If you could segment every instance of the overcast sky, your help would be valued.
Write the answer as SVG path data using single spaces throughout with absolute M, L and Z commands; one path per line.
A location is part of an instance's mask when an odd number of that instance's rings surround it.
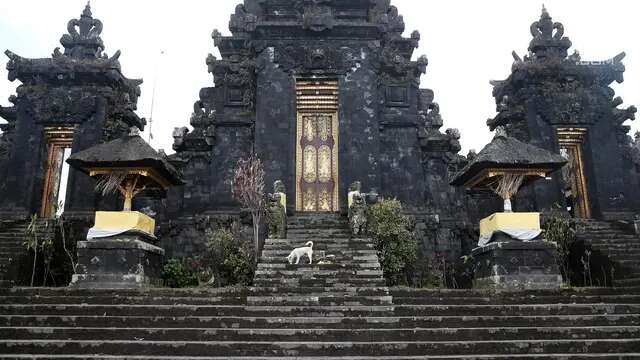
M 415 56 L 426 54 L 430 63 L 421 85 L 435 91 L 445 123 L 443 130 L 449 127 L 461 129 L 464 154 L 470 149 L 480 150 L 492 137 L 485 124 L 486 119 L 495 115 L 495 105 L 489 80 L 507 78 L 512 64 L 511 50 L 525 55 L 531 37 L 528 26 L 540 16 L 542 2 L 538 0 L 431 0 L 392 0 L 404 17 L 407 36 L 414 30 L 419 30 L 423 38 Z M 205 59 L 208 53 L 218 56 L 210 36 L 214 27 L 227 35 L 229 17 L 240 0 L 184 0 L 180 1 L 124 0 L 92 0 L 93 15 L 105 24 L 102 36 L 109 56 L 120 48 L 123 74 L 130 78 L 143 78 L 142 93 L 138 106 L 138 114 L 149 119 L 155 78 L 156 87 L 152 146 L 171 150 L 173 128 L 188 125 L 193 103 L 197 99 L 200 88 L 212 85 L 212 76 L 208 74 Z M 625 101 L 624 107 L 640 103 L 640 47 L 638 18 L 640 2 L 625 0 L 594 1 L 588 0 L 545 0 L 545 4 L 554 20 L 564 23 L 565 33 L 581 53 L 583 60 L 606 60 L 625 50 L 627 70 L 624 83 L 612 86 Z M 0 0 L 0 50 L 8 49 L 24 57 L 49 57 L 66 29 L 67 20 L 78 17 L 86 3 L 82 0 Z M 8 105 L 7 98 L 14 93 L 18 82 L 9 83 L 5 68 L 0 66 L 0 105 Z M 633 132 L 640 128 L 639 124 L 633 124 Z

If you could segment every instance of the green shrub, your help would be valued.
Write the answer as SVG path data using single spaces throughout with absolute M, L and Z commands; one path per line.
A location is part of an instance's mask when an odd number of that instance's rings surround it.
M 226 229 L 220 229 L 212 233 L 207 242 L 207 261 L 213 273 L 216 286 L 241 285 L 249 285 L 252 283 L 254 271 L 254 261 L 251 251 L 246 244 L 238 240 L 236 236 L 230 231 Z
M 411 281 L 411 270 L 416 260 L 417 244 L 414 235 L 409 229 L 410 222 L 408 218 L 402 214 L 402 204 L 397 200 L 384 200 L 368 208 L 368 231 L 375 241 L 376 247 L 383 271 L 388 284 L 392 286 L 397 285 L 408 285 Z
M 185 266 L 185 260 L 173 258 L 168 261 L 163 268 L 162 279 L 165 286 L 173 288 L 180 288 L 198 286 L 199 282 L 196 273 Z

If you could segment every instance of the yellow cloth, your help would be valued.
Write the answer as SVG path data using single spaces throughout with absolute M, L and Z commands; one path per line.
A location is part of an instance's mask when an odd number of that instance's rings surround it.
M 119 231 L 123 232 L 133 230 L 135 230 L 146 233 L 152 236 L 154 235 L 155 227 L 155 220 L 145 214 L 135 211 L 108 212 L 104 211 L 97 211 L 95 219 L 95 224 L 92 230 L 97 231 Z
M 511 230 L 540 230 L 540 213 L 495 213 L 486 218 L 482 219 L 480 222 L 480 235 L 483 236 L 491 234 L 496 231 Z
M 358 191 L 351 191 L 349 192 L 348 193 L 348 208 L 352 208 L 351 207 L 354 201 L 354 197 L 357 195 L 360 195 L 360 192 Z
M 277 192 L 279 193 L 275 193 L 280 195 L 280 202 L 284 210 L 286 216 L 287 201 L 286 194 L 282 192 Z

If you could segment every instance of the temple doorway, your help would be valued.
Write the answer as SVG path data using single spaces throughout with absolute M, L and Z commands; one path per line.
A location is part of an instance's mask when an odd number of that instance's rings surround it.
M 61 215 L 64 210 L 64 202 L 66 197 L 67 183 L 69 171 L 69 167 L 65 160 L 70 156 L 73 137 L 73 128 L 63 127 L 48 127 L 44 129 L 47 142 L 47 160 L 45 166 L 45 179 L 43 188 L 42 203 L 40 211 L 40 218 L 51 218 Z
M 338 84 L 337 80 L 321 79 L 298 79 L 296 83 L 297 100 L 296 151 L 296 210 L 306 212 L 339 212 L 338 179 L 338 131 L 339 127 L 338 112 Z
M 559 146 L 561 155 L 567 159 L 567 165 L 563 168 L 562 173 L 564 184 L 564 195 L 568 211 L 574 216 L 572 217 L 588 219 L 592 217 L 586 180 L 585 173 L 583 151 L 583 145 L 587 130 L 583 128 L 557 128 Z

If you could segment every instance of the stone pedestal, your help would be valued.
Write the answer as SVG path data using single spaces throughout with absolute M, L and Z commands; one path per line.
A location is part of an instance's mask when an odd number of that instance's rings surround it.
M 558 289 L 562 284 L 562 277 L 554 256 L 554 246 L 542 241 L 523 242 L 514 240 L 508 241 L 502 241 L 499 240 L 482 247 L 475 248 L 472 252 L 476 265 L 474 288 L 490 288 L 498 290 L 550 289 Z
M 85 288 L 121 289 L 126 288 L 142 288 L 161 284 L 161 276 L 164 254 L 164 250 L 150 243 L 156 239 L 148 235 L 135 232 L 128 232 L 118 235 L 78 242 L 78 265 L 77 274 L 73 275 L 70 287 Z

